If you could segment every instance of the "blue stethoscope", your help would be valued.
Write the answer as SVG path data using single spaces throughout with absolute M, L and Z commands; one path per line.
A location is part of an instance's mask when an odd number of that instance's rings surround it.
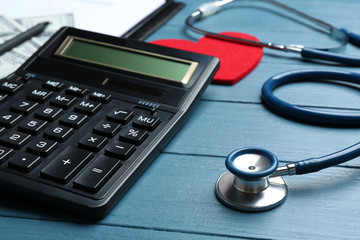
M 215 192 L 218 199 L 226 206 L 242 211 L 257 212 L 271 209 L 279 205 L 285 200 L 288 191 L 286 183 L 282 176 L 287 175 L 297 175 L 315 172 L 325 168 L 340 164 L 360 156 L 360 142 L 349 147 L 339 151 L 322 157 L 306 159 L 279 167 L 279 162 L 276 156 L 269 151 L 261 148 L 241 148 L 230 153 L 224 162 L 228 171 L 221 175 L 216 183 Z M 261 94 L 262 100 L 269 108 L 278 113 L 298 120 L 311 122 L 319 124 L 349 126 L 360 126 L 360 113 L 338 113 L 306 108 L 288 103 L 276 97 L 272 92 L 278 87 L 293 82 L 305 81 L 334 80 L 360 85 L 360 74 L 345 71 L 327 70 L 298 70 L 279 74 L 271 78 L 264 83 Z M 300 53 L 302 57 L 334 62 L 354 66 L 360 66 L 360 58 L 334 53 L 335 48 L 329 49 L 317 49 L 296 45 L 290 45 L 276 44 L 231 37 L 207 31 L 194 27 L 192 23 L 217 12 L 232 3 L 239 2 L 234 0 L 225 0 L 204 4 L 186 19 L 186 24 L 191 30 L 220 39 L 285 51 L 292 51 Z M 329 30 L 329 34 L 343 45 L 349 42 L 360 47 L 360 36 L 343 29 L 338 29 L 330 25 L 287 6 L 272 0 L 263 0 L 266 2 L 277 6 L 309 20 Z

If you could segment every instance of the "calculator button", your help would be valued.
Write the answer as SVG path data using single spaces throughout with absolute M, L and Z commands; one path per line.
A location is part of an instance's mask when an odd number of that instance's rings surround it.
M 117 123 L 111 122 L 105 120 L 101 120 L 93 129 L 93 131 L 98 134 L 109 137 L 113 137 L 114 136 L 120 131 L 121 127 L 121 125 Z
M 146 130 L 142 130 L 137 128 L 129 127 L 128 127 L 122 131 L 119 136 L 120 140 L 123 140 L 127 142 L 133 143 L 138 145 L 142 143 L 148 136 L 148 132 Z
M 64 90 L 68 94 L 75 96 L 81 97 L 85 96 L 87 90 L 86 88 L 82 88 L 75 86 L 70 86 Z
M 160 121 L 161 120 L 157 117 L 152 116 L 148 114 L 142 114 L 138 116 L 137 116 L 135 120 L 133 121 L 133 125 L 137 127 L 152 131 L 153 130 L 159 125 Z
M 38 106 L 38 103 L 26 100 L 19 100 L 13 104 L 10 109 L 15 112 L 28 115 L 30 113 Z
M 5 132 L 5 127 L 0 127 L 0 136 L 2 136 Z
M 0 91 L 9 94 L 13 95 L 19 91 L 23 88 L 23 84 L 21 82 L 11 81 L 4 81 L 0 83 Z
M 108 180 L 119 168 L 122 165 L 120 160 L 103 156 L 101 156 L 92 163 L 87 168 L 79 177 L 75 179 L 74 183 L 74 187 L 93 193 L 96 193 Z
M 123 160 L 125 160 L 129 158 L 131 154 L 135 151 L 135 146 L 131 144 L 123 142 L 117 141 L 109 146 L 105 149 L 105 153 L 106 155 L 122 159 Z
M 27 94 L 26 98 L 34 101 L 43 103 L 49 99 L 52 94 L 52 91 L 48 90 L 38 89 L 34 89 L 33 91 L 28 94 Z
M 46 81 L 44 84 L 43 82 L 43 86 L 44 88 L 56 91 L 60 91 L 64 85 L 64 84 L 58 81 L 53 81 L 50 80 Z
M 60 118 L 59 122 L 64 125 L 75 128 L 80 128 L 88 119 L 88 117 L 86 115 L 75 113 L 70 112 Z
M 5 94 L 0 93 L 0 103 L 4 102 L 8 97 L 8 96 L 9 95 Z
M 72 147 L 67 147 L 66 149 L 43 169 L 41 171 L 41 176 L 62 183 L 66 183 L 78 173 L 87 163 L 94 155 L 89 151 Z
M 16 148 L 18 149 L 22 147 L 31 139 L 31 135 L 28 134 L 15 131 L 16 132 L 8 132 L 3 135 L 0 139 L 0 142 L 4 145 L 8 146 L 9 147 Z
M 39 140 L 35 140 L 28 144 L 27 148 L 27 152 L 31 153 L 45 157 L 50 155 L 56 148 L 57 146 L 57 142 L 45 139 L 37 139 Z
M 44 129 L 45 126 L 46 128 L 47 122 L 43 120 L 31 119 L 29 119 L 26 121 L 21 122 L 19 126 L 18 127 L 19 130 L 23 132 L 29 133 L 35 135 L 37 134 Z
M 69 138 L 74 132 L 73 128 L 64 126 L 54 126 L 47 128 L 44 132 L 44 137 L 60 142 L 63 142 Z
M 65 109 L 67 109 L 71 107 L 76 101 L 77 98 L 72 96 L 59 94 L 57 96 L 50 100 L 51 105 Z
M 108 103 L 111 99 L 111 95 L 109 94 L 98 92 L 92 92 L 89 96 L 90 99 L 96 101 L 103 103 Z
M 91 134 L 87 134 L 86 136 L 81 139 L 78 143 L 79 147 L 81 147 L 89 150 L 98 152 L 98 151 L 106 145 L 108 141 L 106 137 L 98 136 L 100 135 Z
M 41 161 L 39 156 L 31 155 L 33 154 L 23 153 L 19 153 L 10 159 L 8 163 L 9 167 L 25 172 L 29 172 L 39 165 Z
M 14 152 L 14 150 L 13 149 L 1 146 L 0 147 L 0 163 L 2 163 L 8 159 L 10 157 L 11 157 Z
M 20 114 L 10 112 L 0 113 L 0 125 L 6 127 L 10 128 L 14 126 L 19 120 L 21 120 L 22 115 Z
M 122 109 L 118 109 L 118 108 L 113 110 L 107 114 L 107 119 L 110 120 L 117 122 L 119 122 L 125 124 L 133 117 L 133 112 L 130 110 Z
M 48 106 L 47 107 L 43 107 L 39 109 L 35 112 L 35 117 L 37 117 L 37 118 L 49 121 L 53 121 L 59 117 L 62 113 L 62 109 L 54 107 Z
M 93 115 L 98 111 L 100 110 L 101 106 L 101 104 L 93 101 L 83 100 L 81 101 L 75 105 L 74 110 L 75 111 L 81 113 L 83 113 L 89 115 Z

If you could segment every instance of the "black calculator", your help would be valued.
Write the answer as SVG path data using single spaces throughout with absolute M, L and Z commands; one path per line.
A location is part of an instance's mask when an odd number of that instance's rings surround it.
M 211 80 L 219 65 L 219 60 L 214 57 L 96 33 L 73 28 L 65 27 L 56 32 L 51 38 L 16 71 L 0 81 L 0 185 L 2 190 L 28 197 L 92 218 L 102 218 L 110 211 L 140 175 L 182 126 L 202 93 Z

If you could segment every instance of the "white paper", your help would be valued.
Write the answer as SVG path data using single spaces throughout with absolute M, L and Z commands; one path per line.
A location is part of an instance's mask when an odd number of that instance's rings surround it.
M 75 27 L 83 29 L 102 33 L 110 35 L 119 36 L 125 33 L 143 19 L 149 15 L 165 3 L 165 0 L 11 0 L 0 0 L 0 15 L 3 14 L 11 18 L 19 18 L 60 14 L 65 14 L 69 13 L 73 14 Z

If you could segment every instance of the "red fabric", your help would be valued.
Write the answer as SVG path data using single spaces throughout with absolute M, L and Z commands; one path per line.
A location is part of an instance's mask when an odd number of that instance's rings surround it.
M 261 47 L 257 47 L 221 40 L 205 36 L 199 39 L 197 43 L 188 40 L 172 39 L 155 40 L 150 43 L 165 46 L 190 51 L 209 55 L 218 57 L 220 60 L 220 67 L 213 80 L 212 83 L 232 85 L 238 82 L 252 71 L 259 63 L 263 54 L 263 50 Z M 253 36 L 244 33 L 226 32 L 221 33 L 221 34 L 253 40 L 259 40 Z

